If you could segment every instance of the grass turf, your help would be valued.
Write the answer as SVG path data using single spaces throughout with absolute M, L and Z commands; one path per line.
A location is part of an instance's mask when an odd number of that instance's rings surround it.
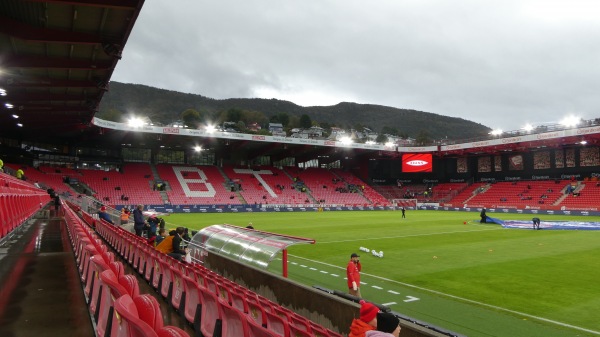
M 364 298 L 380 303 L 386 303 L 396 312 L 469 336 L 600 336 L 600 325 L 596 312 L 600 305 L 600 294 L 596 283 L 600 276 L 600 231 L 503 229 L 500 225 L 477 223 L 478 213 L 431 211 L 408 211 L 406 219 L 400 219 L 400 212 L 388 211 L 322 212 L 215 214 L 174 214 L 166 218 L 169 227 L 184 226 L 194 230 L 222 222 L 245 227 L 251 220 L 255 229 L 316 239 L 317 244 L 292 246 L 288 251 L 290 280 L 345 291 L 345 267 L 352 252 L 360 253 L 363 266 L 361 291 Z M 598 217 L 557 216 L 544 216 L 543 220 L 563 220 L 599 221 Z M 358 250 L 360 246 L 384 252 L 384 258 L 378 258 Z M 532 215 L 494 214 L 500 219 L 531 219 Z M 282 261 L 273 261 L 269 271 L 280 273 Z

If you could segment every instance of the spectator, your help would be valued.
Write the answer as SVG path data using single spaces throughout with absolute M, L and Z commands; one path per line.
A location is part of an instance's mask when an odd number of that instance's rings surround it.
M 141 236 L 143 235 L 143 231 L 146 227 L 146 223 L 144 219 L 143 212 L 144 205 L 139 204 L 133 212 L 134 220 L 134 228 L 136 235 Z
M 3 167 L 3 162 L 0 158 L 0 172 L 4 172 Z
M 381 313 L 377 313 L 377 326 L 376 330 L 367 331 L 365 335 L 367 337 L 389 337 L 387 336 L 399 337 L 400 332 L 401 328 L 399 324 L 400 321 L 398 317 L 391 313 L 379 312 Z
M 100 219 L 104 220 L 109 223 L 114 225 L 114 223 L 107 212 L 106 213 L 107 208 L 104 206 L 102 206 L 98 212 L 98 215 Z
M 166 254 L 180 261 L 182 261 L 184 256 L 187 254 L 187 249 L 182 247 L 182 240 L 183 242 L 182 236 L 185 232 L 185 228 L 183 227 L 177 227 L 175 235 L 173 236 L 172 243 L 172 251 L 173 252 Z
M 60 198 L 58 193 L 55 193 L 53 197 L 54 201 L 55 211 L 57 215 L 60 207 Z
M 171 231 L 170 231 L 168 236 L 167 236 L 162 239 L 161 240 L 160 244 L 157 244 L 156 249 L 162 253 L 167 254 L 169 254 L 173 252 L 173 240 L 175 236 L 176 232 L 175 230 Z
M 16 172 L 16 176 L 17 178 L 22 180 L 26 180 L 24 173 L 24 172 L 23 168 L 19 168 Z
M 359 319 L 353 319 L 350 328 L 350 332 L 348 337 L 364 337 L 367 331 L 374 330 L 377 326 L 377 313 L 379 312 L 379 308 L 373 304 L 362 300 L 360 302 L 361 306 Z
M 157 237 L 156 235 L 155 243 L 157 246 L 167 237 L 167 233 L 165 228 L 160 228 Z
M 121 214 L 120 218 L 122 227 L 123 225 L 127 225 L 128 223 L 129 218 L 130 214 L 129 210 L 125 207 L 124 206 L 121 210 Z
M 152 214 L 147 220 L 149 227 L 148 239 L 152 239 L 152 238 L 156 237 L 156 231 L 158 226 L 160 222 L 156 216 L 156 215 Z

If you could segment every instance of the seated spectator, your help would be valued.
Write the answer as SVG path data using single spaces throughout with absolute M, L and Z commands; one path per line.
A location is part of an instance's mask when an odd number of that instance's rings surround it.
M 377 315 L 379 311 L 378 307 L 371 303 L 361 300 L 360 302 L 361 306 L 359 319 L 353 319 L 350 328 L 350 332 L 348 337 L 361 337 L 365 336 L 365 333 L 371 330 L 374 330 L 377 326 Z
M 167 233 L 165 228 L 160 228 L 158 232 L 158 234 L 155 239 L 155 243 L 157 246 L 160 245 L 167 236 Z
M 182 235 L 184 235 L 185 229 L 184 227 L 177 227 L 175 235 L 173 236 L 172 243 L 172 252 L 167 254 L 168 255 L 180 261 L 183 261 L 183 257 L 187 254 L 187 249 L 182 247 L 182 242 L 183 240 Z
M 365 334 L 366 337 L 386 337 L 388 336 L 399 337 L 400 332 L 401 328 L 399 324 L 400 321 L 398 317 L 391 313 L 379 312 L 377 315 L 377 326 L 376 330 L 367 331 Z
M 105 211 L 107 210 L 105 206 L 102 206 L 98 212 L 98 215 L 100 219 L 104 220 L 109 223 L 114 225 L 114 223 L 110 217 L 110 215 Z
M 162 253 L 167 254 L 169 254 L 173 252 L 173 240 L 175 236 L 176 232 L 176 230 L 171 230 L 173 231 L 170 231 L 168 236 L 164 237 L 161 241 L 156 247 L 156 249 Z
M 26 180 L 26 179 L 23 168 L 19 168 L 16 172 L 16 175 L 17 179 Z

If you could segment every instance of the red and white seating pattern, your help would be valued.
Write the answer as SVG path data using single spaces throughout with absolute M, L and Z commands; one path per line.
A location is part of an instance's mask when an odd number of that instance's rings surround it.
M 188 166 L 166 165 L 157 165 L 157 170 L 162 180 L 168 182 L 170 189 L 167 193 L 170 203 L 175 205 L 206 204 L 241 204 L 234 192 L 230 192 L 225 186 L 225 179 L 216 166 Z

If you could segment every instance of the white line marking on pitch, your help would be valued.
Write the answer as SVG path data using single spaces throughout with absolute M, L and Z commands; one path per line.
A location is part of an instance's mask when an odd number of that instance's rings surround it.
M 427 292 L 439 295 L 469 303 L 474 304 L 493 309 L 523 316 L 535 319 L 549 323 L 582 331 L 598 335 L 600 335 L 600 331 L 593 330 L 561 322 L 541 317 L 505 308 L 493 305 L 478 301 L 468 299 L 434 290 L 421 287 L 411 284 L 405 283 L 371 274 L 363 273 L 363 275 L 367 275 L 371 277 L 386 281 Z M 340 269 L 344 270 L 346 268 L 319 261 L 313 260 L 290 254 L 293 257 L 329 266 L 336 269 Z M 352 241 L 358 241 L 357 239 Z
M 379 290 L 382 290 L 384 288 L 377 286 L 373 286 L 371 287 Z
M 300 265 L 300 267 L 304 268 L 308 267 L 305 265 Z
M 334 277 L 339 277 L 339 275 L 335 274 L 329 274 Z
M 316 271 L 318 269 L 311 267 L 308 269 Z
M 400 294 L 401 293 L 392 290 L 388 290 L 388 292 L 396 295 Z
M 389 302 L 387 303 L 382 303 L 383 306 L 390 306 L 398 303 L 394 302 Z
M 411 296 L 405 296 L 409 299 L 405 300 L 403 301 L 405 302 L 410 302 L 419 300 L 419 298 Z
M 361 239 L 345 240 L 335 241 L 319 242 L 318 244 L 342 243 L 347 242 L 353 242 L 369 240 L 391 239 L 402 238 L 414 237 L 425 236 L 444 235 L 451 234 L 456 234 L 474 232 L 484 231 L 497 230 L 501 230 L 504 228 L 488 228 L 480 230 L 467 230 L 463 231 L 445 232 L 434 233 L 422 234 L 406 235 L 398 236 L 394 236 L 375 238 L 367 238 Z
M 291 262 L 292 265 L 297 265 L 297 263 L 295 262 Z
M 326 271 L 321 270 L 320 273 L 328 274 L 330 272 Z

